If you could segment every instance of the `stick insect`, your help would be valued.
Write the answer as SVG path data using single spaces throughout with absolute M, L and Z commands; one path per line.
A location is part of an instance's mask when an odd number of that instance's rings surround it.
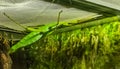
M 27 27 L 21 25 L 9 16 L 5 13 L 3 13 L 4 15 L 14 23 L 15 23 L 20 26 L 24 28 L 25 29 L 27 29 L 25 30 L 30 32 L 30 33 L 24 37 L 22 38 L 24 39 L 22 39 L 17 43 L 11 47 L 8 53 L 10 54 L 15 52 L 20 48 L 27 46 L 35 42 L 48 34 L 50 34 L 54 29 L 55 31 L 57 27 L 58 29 L 61 25 L 68 26 L 72 24 L 70 23 L 76 23 L 81 21 L 79 20 L 83 20 L 80 22 L 83 22 L 89 20 L 93 18 L 97 17 L 99 16 L 94 15 L 87 17 L 88 18 L 84 20 L 84 18 L 82 19 L 79 18 L 71 20 L 60 22 L 60 14 L 62 13 L 62 9 L 58 14 L 57 23 L 54 23 L 45 25 L 38 27 L 38 29 L 31 28 Z
M 31 28 L 27 27 L 21 25 L 9 16 L 5 13 L 3 13 L 6 17 L 18 25 L 24 28 L 25 29 L 27 29 L 25 30 L 31 32 L 27 35 L 16 44 L 11 47 L 8 53 L 10 54 L 15 52 L 20 48 L 27 46 L 35 42 L 40 39 L 44 36 L 51 33 L 51 32 L 62 25 L 63 27 L 63 25 L 66 26 L 71 25 L 72 21 L 74 24 L 74 22 L 78 22 L 78 20 L 77 19 L 71 20 L 70 19 L 70 23 L 69 25 L 69 21 L 67 21 L 59 22 L 60 18 L 60 14 L 62 13 L 62 10 L 61 10 L 58 15 L 57 23 L 49 24 L 38 27 L 38 29 Z M 93 16 L 88 17 L 88 19 L 83 20 L 83 22 L 89 20 L 93 18 L 95 18 L 95 16 L 91 15 Z
M 31 28 L 23 26 L 18 23 L 5 13 L 3 13 L 5 16 L 18 25 L 24 28 L 25 29 L 27 29 L 25 30 L 30 32 L 30 33 L 24 37 L 22 38 L 24 39 L 22 39 L 16 44 L 11 47 L 8 53 L 10 54 L 15 52 L 20 48 L 27 46 L 35 42 L 45 36 L 49 34 L 54 30 L 57 30 L 57 27 L 58 29 L 61 25 L 64 26 L 62 25 L 67 26 L 69 25 L 69 22 L 67 21 L 59 22 L 60 18 L 60 14 L 62 13 L 62 10 L 61 10 L 58 15 L 57 22 L 58 23 L 49 24 L 38 27 L 38 29 Z M 72 21 L 74 22 L 72 23 L 77 22 L 79 21 L 71 20 L 70 23 L 71 26 Z M 87 20 L 94 18 L 93 14 L 92 17 L 87 18 L 89 19 L 84 19 Z M 84 23 L 84 20 L 83 21 Z

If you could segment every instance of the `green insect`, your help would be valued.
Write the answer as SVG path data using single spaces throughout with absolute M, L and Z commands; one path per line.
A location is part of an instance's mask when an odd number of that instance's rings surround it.
M 64 27 L 68 26 L 66 27 L 71 26 L 74 24 L 79 23 L 92 19 L 96 17 L 100 17 L 95 15 L 89 16 L 88 17 L 81 19 L 82 18 L 78 18 L 66 21 L 59 22 L 60 16 L 60 15 L 62 12 L 62 10 L 61 10 L 58 15 L 57 23 L 54 23 L 45 25 L 38 27 L 38 29 L 31 28 L 25 27 L 21 25 L 11 18 L 5 13 L 3 13 L 5 16 L 15 23 L 24 28 L 31 33 L 29 33 L 29 34 L 24 37 L 22 38 L 24 39 L 22 39 L 16 44 L 11 47 L 8 53 L 10 54 L 15 52 L 20 48 L 27 46 L 35 42 L 40 39 L 44 36 L 46 36 L 46 35 L 51 33 L 62 26 L 63 27 L 64 25 Z

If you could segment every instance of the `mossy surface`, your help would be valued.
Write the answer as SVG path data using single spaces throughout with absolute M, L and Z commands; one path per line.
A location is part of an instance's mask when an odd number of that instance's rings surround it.
M 113 68 L 111 69 L 119 68 L 120 66 L 120 61 L 119 57 L 120 51 L 120 22 L 112 22 L 112 23 L 95 26 L 90 27 L 86 28 L 84 28 L 72 31 L 61 33 L 53 35 L 48 35 L 30 46 L 28 50 L 27 48 L 28 54 L 27 52 L 29 58 L 32 58 L 33 63 L 30 66 L 30 68 L 39 69 L 108 69 Z

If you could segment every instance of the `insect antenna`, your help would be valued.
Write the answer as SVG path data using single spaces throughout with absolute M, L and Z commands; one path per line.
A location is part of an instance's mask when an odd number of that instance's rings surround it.
M 4 15 L 13 22 L 21 27 L 25 29 L 26 29 L 28 28 L 24 26 L 17 22 L 9 16 L 4 12 L 3 13 Z

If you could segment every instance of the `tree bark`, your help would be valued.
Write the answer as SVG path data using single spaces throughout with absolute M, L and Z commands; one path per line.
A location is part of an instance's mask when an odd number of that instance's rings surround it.
M 10 55 L 9 56 L 8 51 L 10 47 L 9 41 L 6 39 L 0 36 L 0 69 L 11 69 L 12 61 Z

